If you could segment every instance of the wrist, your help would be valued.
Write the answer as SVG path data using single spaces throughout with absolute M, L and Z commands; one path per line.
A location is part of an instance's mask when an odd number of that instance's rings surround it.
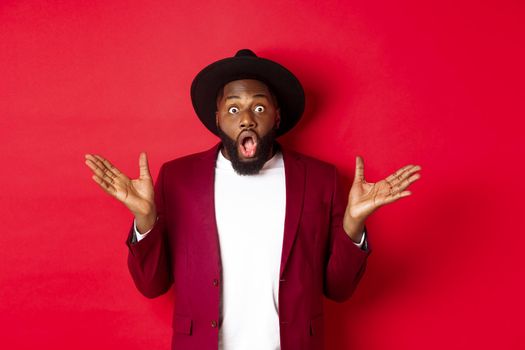
M 133 203 L 133 206 L 128 205 L 128 209 L 130 210 L 135 217 L 148 217 L 154 215 L 156 216 L 156 207 L 154 202 L 152 201 L 143 201 L 139 203 Z
M 344 222 L 343 227 L 344 230 L 347 235 L 356 243 L 360 243 L 364 230 L 364 220 L 359 220 L 351 219 L 353 220 L 348 220 Z
M 156 211 L 152 211 L 149 213 L 144 215 L 140 214 L 136 214 L 135 217 L 136 226 L 138 231 L 142 234 L 151 230 L 155 224 L 155 223 L 157 219 L 157 215 Z

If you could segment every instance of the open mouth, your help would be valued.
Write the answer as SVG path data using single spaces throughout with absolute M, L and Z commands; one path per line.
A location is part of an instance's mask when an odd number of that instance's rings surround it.
M 238 149 L 243 158 L 251 158 L 255 156 L 257 148 L 257 134 L 252 131 L 242 131 L 238 138 Z

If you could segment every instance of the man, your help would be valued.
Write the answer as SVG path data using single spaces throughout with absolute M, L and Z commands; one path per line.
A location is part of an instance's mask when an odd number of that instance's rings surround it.
M 419 178 L 420 166 L 408 165 L 381 181 L 372 183 L 365 182 L 363 160 L 357 156 L 355 176 L 347 201 L 341 191 L 341 186 L 334 166 L 288 150 L 280 146 L 274 139 L 291 129 L 299 120 L 304 109 L 304 91 L 293 74 L 275 62 L 257 57 L 251 50 L 241 50 L 233 57 L 218 61 L 203 69 L 192 82 L 191 96 L 196 113 L 207 128 L 222 139 L 220 143 L 207 151 L 177 159 L 163 164 L 154 188 L 144 152 L 139 157 L 140 177 L 132 181 L 100 155 L 86 155 L 86 162 L 93 172 L 93 178 L 105 191 L 125 204 L 136 218 L 126 241 L 129 248 L 128 266 L 137 288 L 146 296 L 152 298 L 165 293 L 173 283 L 177 304 L 173 317 L 172 349 L 323 349 L 323 296 L 339 302 L 349 298 L 363 274 L 370 249 L 366 238 L 365 219 L 380 206 L 410 195 L 406 188 Z

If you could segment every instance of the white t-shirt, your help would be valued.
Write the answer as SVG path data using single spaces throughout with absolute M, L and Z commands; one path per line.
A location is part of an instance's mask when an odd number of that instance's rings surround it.
M 230 162 L 219 152 L 215 174 L 215 209 L 220 245 L 222 268 L 222 284 L 221 313 L 219 321 L 219 350 L 278 350 L 280 346 L 279 323 L 278 311 L 279 277 L 285 218 L 286 196 L 284 165 L 281 152 L 276 154 L 264 166 L 258 174 L 249 176 L 237 175 Z

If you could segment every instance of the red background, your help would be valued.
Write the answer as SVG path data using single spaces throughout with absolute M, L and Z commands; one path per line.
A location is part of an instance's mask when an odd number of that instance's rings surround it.
M 218 140 L 201 126 L 191 107 L 189 88 L 194 75 L 204 66 L 246 47 L 293 70 L 305 86 L 308 106 L 302 122 L 282 139 L 282 144 L 336 164 L 351 181 L 356 153 L 364 156 L 366 180 L 375 182 L 407 163 L 421 164 L 423 177 L 412 186 L 413 196 L 378 210 L 367 222 L 374 247 L 366 274 L 352 299 L 342 305 L 326 301 L 327 349 L 404 349 L 525 348 L 524 315 L 523 221 L 524 173 L 524 7 L 520 1 L 344 1 L 247 2 L 163 1 L 1 1 L 0 7 L 0 138 L 1 142 L 0 347 L 6 349 L 116 349 L 168 349 L 173 298 L 170 294 L 150 301 L 137 292 L 127 271 L 124 240 L 132 218 L 125 208 L 102 192 L 92 180 L 83 159 L 85 153 L 101 153 L 131 176 L 138 175 L 138 153 L 147 150 L 154 178 L 163 161 L 210 147 Z

